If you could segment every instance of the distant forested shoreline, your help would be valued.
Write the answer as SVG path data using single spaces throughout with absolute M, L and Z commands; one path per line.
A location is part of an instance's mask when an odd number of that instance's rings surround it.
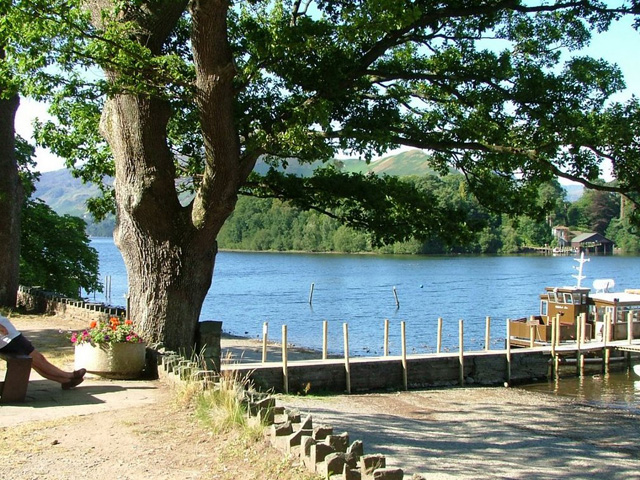
M 615 242 L 617 248 L 624 253 L 640 252 L 640 237 L 630 226 L 621 208 L 619 196 L 608 192 L 585 190 L 581 196 L 568 199 L 567 190 L 556 181 L 544 185 L 539 189 L 538 201 L 545 206 L 546 215 L 542 219 L 523 216 L 511 217 L 485 209 L 466 189 L 464 176 L 454 172 L 443 176 L 432 173 L 404 176 L 402 178 L 436 194 L 437 202 L 433 207 L 454 205 L 468 216 L 473 232 L 464 244 L 448 245 L 437 237 L 424 242 L 415 239 L 383 246 L 375 246 L 370 235 L 343 225 L 337 220 L 315 211 L 302 211 L 285 202 L 270 198 L 240 197 L 235 211 L 225 224 L 218 238 L 219 248 L 229 250 L 358 253 L 421 254 L 509 254 L 522 252 L 531 247 L 555 246 L 556 242 L 552 234 L 552 226 L 563 225 L 575 232 L 598 232 Z M 69 174 L 65 171 L 44 174 L 56 188 L 49 187 L 47 182 L 42 190 L 44 199 L 56 212 L 81 217 L 87 222 L 87 234 L 96 237 L 111 237 L 115 226 L 114 216 L 95 224 L 86 212 L 84 201 L 97 193 L 95 188 L 59 178 Z

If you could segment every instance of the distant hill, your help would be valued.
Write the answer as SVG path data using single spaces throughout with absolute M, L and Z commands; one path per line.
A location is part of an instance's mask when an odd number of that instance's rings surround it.
M 567 193 L 567 201 L 571 202 L 575 202 L 581 197 L 584 192 L 584 187 L 580 184 L 569 184 L 565 185 L 562 185 Z
M 99 189 L 91 184 L 84 184 L 80 179 L 74 178 L 68 170 L 63 169 L 55 171 L 42 173 L 36 185 L 36 190 L 34 197 L 39 198 L 60 215 L 66 214 L 82 218 L 87 224 L 87 234 L 95 236 L 111 236 L 115 226 L 115 217 L 111 216 L 100 223 L 95 223 L 88 211 L 86 204 L 88 199 L 99 195 Z
M 88 223 L 92 223 L 86 207 L 86 201 L 99 193 L 97 187 L 89 184 L 83 184 L 81 180 L 72 177 L 69 171 L 65 169 L 42 173 L 36 188 L 35 196 L 42 199 L 55 211 L 59 214 L 67 214 L 84 218 Z M 367 164 L 364 160 L 350 158 L 333 160 L 334 165 L 343 172 L 386 174 L 394 176 L 401 176 L 435 174 L 429 163 L 429 156 L 420 150 L 409 150 L 398 154 L 382 157 Z M 286 172 L 301 176 L 309 176 L 323 163 L 300 164 L 294 159 L 289 162 Z M 582 185 L 562 185 L 567 191 L 567 200 L 576 201 L 582 194 Z M 262 174 L 266 173 L 270 167 L 260 160 L 256 166 L 255 171 Z M 113 219 L 101 229 L 112 229 Z M 94 231 L 94 235 L 100 234 Z
M 39 181 L 36 186 L 35 196 L 42 199 L 55 211 L 59 214 L 68 214 L 88 219 L 88 212 L 86 206 L 86 200 L 99 194 L 98 188 L 89 184 L 83 184 L 81 180 L 73 177 L 68 170 L 63 169 L 55 171 L 42 173 Z M 396 176 L 421 175 L 428 173 L 434 173 L 429 164 L 429 157 L 420 150 L 412 150 L 391 156 L 383 157 L 368 164 L 364 160 L 354 159 L 337 159 L 332 162 L 342 171 L 363 173 L 372 172 L 379 174 L 383 173 Z M 289 163 L 286 172 L 301 176 L 309 176 L 323 163 L 300 164 L 293 159 Z M 255 171 L 262 174 L 266 173 L 270 167 L 260 160 L 256 166 Z
M 34 196 L 41 199 L 58 214 L 67 214 L 84 218 L 88 213 L 86 206 L 86 200 L 99 194 L 98 188 L 91 184 L 84 184 L 80 179 L 74 178 L 67 169 L 62 169 L 54 171 L 42 173 L 40 177 L 40 181 L 36 184 L 36 192 Z
M 429 163 L 429 156 L 420 150 L 412 150 L 393 155 L 379 158 L 368 163 L 363 160 L 351 158 L 335 159 L 330 162 L 343 172 L 354 173 L 367 173 L 372 172 L 378 174 L 384 174 L 395 176 L 424 175 L 428 173 L 435 173 Z M 280 168 L 277 170 L 300 176 L 309 176 L 313 174 L 313 171 L 324 165 L 318 161 L 308 164 L 300 164 L 294 159 L 289 161 L 286 169 Z M 271 167 L 263 161 L 258 161 L 254 171 L 261 174 L 265 174 Z
M 429 156 L 420 150 L 410 150 L 398 154 L 381 158 L 373 161 L 368 164 L 364 161 L 356 159 L 335 160 L 343 165 L 342 170 L 349 172 L 387 174 L 393 176 L 406 176 L 415 175 L 422 176 L 428 174 L 435 174 L 436 172 L 431 168 Z

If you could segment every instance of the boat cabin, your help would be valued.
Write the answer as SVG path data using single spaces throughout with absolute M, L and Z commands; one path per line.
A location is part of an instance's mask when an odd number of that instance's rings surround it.
M 544 345 L 552 342 L 552 320 L 558 315 L 560 319 L 560 335 L 561 341 L 576 340 L 576 322 L 582 313 L 589 315 L 590 305 L 589 288 L 564 286 L 566 287 L 546 287 L 545 292 L 540 295 L 540 308 L 539 315 L 533 315 L 527 318 L 522 318 L 510 321 L 510 336 L 512 346 L 518 346 Z M 585 338 L 591 338 L 593 329 L 591 323 L 587 322 L 585 329 Z
M 633 338 L 640 338 L 640 290 L 633 290 L 629 289 L 622 292 L 600 292 L 591 294 L 590 299 L 589 319 L 595 327 L 595 337 L 601 340 L 603 335 L 605 318 L 610 318 L 613 326 L 611 334 L 612 340 L 627 339 L 628 329 L 627 323 L 631 318 L 633 331 Z
M 547 287 L 545 293 L 540 296 L 540 316 L 544 318 L 546 324 L 550 323 L 549 319 L 560 315 L 560 320 L 561 324 L 574 324 L 578 316 L 583 313 L 588 313 L 589 309 L 589 288 L 571 287 Z
M 582 314 L 586 314 L 586 320 L 583 337 L 585 341 L 597 340 L 602 341 L 605 334 L 605 322 L 609 322 L 611 326 L 608 333 L 608 341 L 628 339 L 629 327 L 628 323 L 630 320 L 633 338 L 640 338 L 640 289 L 617 292 L 607 291 L 614 286 L 615 282 L 609 279 L 594 280 L 595 293 L 590 293 L 592 289 L 581 286 L 583 264 L 588 261 L 582 254 L 580 258 L 575 260 L 580 263 L 579 272 L 575 277 L 578 281 L 577 286 L 553 287 L 546 287 L 544 293 L 540 295 L 540 310 L 538 315 L 509 321 L 509 334 L 511 346 L 532 346 L 549 344 L 552 340 L 552 320 L 558 316 L 560 325 L 559 342 L 567 342 L 576 341 L 578 332 L 577 323 Z

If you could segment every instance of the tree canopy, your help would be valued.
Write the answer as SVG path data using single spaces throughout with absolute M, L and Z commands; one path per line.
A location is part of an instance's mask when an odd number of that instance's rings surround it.
M 610 96 L 625 86 L 619 68 L 578 53 L 593 33 L 607 28 L 618 16 L 638 13 L 637 2 L 562 1 L 558 2 L 503 0 L 437 2 L 429 0 L 256 0 L 251 2 L 162 0 L 72 2 L 60 0 L 41 5 L 37 2 L 15 2 L 34 43 L 15 41 L 7 52 L 58 64 L 39 78 L 34 94 L 50 101 L 59 121 L 41 124 L 38 140 L 63 157 L 86 179 L 99 182 L 104 175 L 116 176 L 114 191 L 92 205 L 98 214 L 115 206 L 118 222 L 115 237 L 125 259 L 133 292 L 132 307 L 148 336 L 176 347 L 190 344 L 202 300 L 211 283 L 218 231 L 235 207 L 238 193 L 293 199 L 297 205 L 324 210 L 349 225 L 372 230 L 381 242 L 440 235 L 454 241 L 474 224 L 451 205 L 433 205 L 429 193 L 388 177 L 381 179 L 323 169 L 312 179 L 301 180 L 273 171 L 263 176 L 250 173 L 259 157 L 281 166 L 293 157 L 301 161 L 328 160 L 341 151 L 369 158 L 402 145 L 428 150 L 439 170 L 457 169 L 465 175 L 468 187 L 485 206 L 506 213 L 539 215 L 550 206 L 537 204 L 539 186 L 559 175 L 598 189 L 620 192 L 637 204 L 640 191 L 639 109 L 636 97 L 623 104 L 609 102 Z M 39 52 L 30 17 L 57 26 L 63 33 Z M 617 182 L 614 187 L 597 182 L 603 160 L 611 161 Z M 194 193 L 182 204 L 181 191 Z
M 225 62 L 207 75 L 231 75 L 234 97 L 228 113 L 234 118 L 232 146 L 239 149 L 243 174 L 262 155 L 278 165 L 293 157 L 301 161 L 329 160 L 341 151 L 369 158 L 401 145 L 429 150 L 440 168 L 454 167 L 465 173 L 473 190 L 483 202 L 513 213 L 527 208 L 539 185 L 558 175 L 598 189 L 602 160 L 612 161 L 618 185 L 614 188 L 638 202 L 638 103 L 636 97 L 623 104 L 608 104 L 608 98 L 626 85 L 617 67 L 576 53 L 588 44 L 592 33 L 605 29 L 621 15 L 636 12 L 633 2 L 622 2 L 610 9 L 611 2 L 449 2 L 393 1 L 285 1 L 221 2 L 215 14 L 220 15 Z M 165 138 L 175 165 L 175 176 L 188 179 L 179 186 L 197 191 L 203 179 L 207 156 L 199 103 L 206 91 L 197 73 L 199 53 L 193 39 L 194 17 L 185 1 L 155 2 L 101 2 L 93 2 L 94 20 L 102 7 L 108 11 L 98 23 L 74 25 L 88 34 L 74 37 L 60 58 L 69 70 L 64 82 L 48 90 L 61 123 L 44 125 L 39 139 L 69 161 L 88 180 L 115 173 L 97 123 L 107 95 L 120 92 L 159 96 L 172 107 Z M 280 191 L 282 181 L 272 177 L 243 183 L 246 194 L 276 185 L 276 194 L 285 198 L 298 192 Z M 97 66 L 105 68 L 106 75 L 85 72 Z M 96 212 L 108 206 L 96 201 Z

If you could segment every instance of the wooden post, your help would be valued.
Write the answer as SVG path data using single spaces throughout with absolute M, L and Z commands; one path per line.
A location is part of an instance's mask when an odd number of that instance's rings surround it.
M 396 304 L 396 307 L 399 308 L 399 301 L 397 291 L 395 285 L 393 288 L 393 292 Z
M 627 315 L 627 335 L 628 343 L 630 346 L 633 342 L 633 312 L 630 310 Z M 632 356 L 630 351 L 626 353 L 627 361 L 628 365 L 632 364 L 631 363 Z
M 112 303 L 111 302 L 111 275 L 107 275 L 105 278 L 105 288 L 104 286 L 105 294 L 105 302 L 108 304 Z
M 529 331 L 530 337 L 530 348 L 533 348 L 535 345 L 535 336 L 536 338 L 535 331 L 535 326 L 533 322 L 534 321 L 534 317 L 535 316 L 531 315 L 529 321 L 529 325 L 530 333 Z
M 464 330 L 463 325 L 463 321 L 461 318 L 459 321 L 459 382 L 462 387 L 464 384 L 464 345 L 463 334 Z
M 586 326 L 587 315 L 588 314 L 584 313 L 580 315 L 580 320 L 581 328 L 580 326 L 581 334 L 580 341 L 582 346 L 585 342 L 585 338 L 586 336 L 585 332 Z M 585 356 L 581 353 L 579 364 L 580 371 L 580 375 L 584 375 Z
M 560 316 L 561 315 L 557 314 L 554 319 L 555 327 L 555 339 L 553 351 L 554 357 L 554 369 L 556 376 L 559 374 L 559 367 L 560 357 L 557 353 L 556 348 L 560 345 L 561 333 Z
M 383 354 L 386 358 L 389 354 L 389 320 L 385 318 L 384 323 L 384 337 Z
M 267 355 L 268 333 L 268 322 L 264 322 L 263 325 L 263 329 L 262 350 L 262 363 L 266 363 L 267 359 Z
M 610 314 L 605 314 L 604 319 L 605 322 L 604 327 L 604 359 L 603 366 L 605 371 L 608 371 L 610 362 L 610 350 L 608 346 L 609 340 L 610 340 L 612 323 L 611 322 L 612 318 Z
M 556 317 L 552 317 L 551 320 L 551 354 L 553 358 L 555 358 L 555 354 L 556 340 L 557 332 Z
M 312 305 L 314 289 L 315 284 L 313 283 L 311 283 L 309 297 L 308 303 L 311 305 Z
M 583 325 L 582 318 L 587 314 L 583 313 L 581 314 L 580 314 L 576 320 L 576 340 L 580 346 L 583 342 L 584 335 L 582 331 Z
M 325 360 L 328 358 L 328 321 L 324 320 L 323 323 L 323 348 L 322 359 Z
M 403 380 L 403 387 L 405 391 L 408 390 L 408 378 L 407 365 L 406 342 L 406 332 L 405 323 L 403 320 L 401 323 L 401 331 L 402 353 Z
M 581 314 L 576 320 L 576 344 L 577 348 L 576 357 L 576 372 L 579 377 L 583 373 L 581 369 L 582 357 L 581 349 L 582 345 L 582 316 L 586 314 Z
M 442 339 L 442 325 L 443 321 L 442 317 L 438 317 L 437 332 L 437 349 L 436 351 L 438 354 L 441 353 Z
M 507 368 L 506 369 L 506 379 L 505 383 L 507 386 L 511 384 L 511 355 L 510 330 L 511 322 L 509 318 L 507 318 L 506 323 L 506 355 Z
M 346 384 L 346 390 L 349 395 L 351 392 L 351 380 L 350 373 L 349 352 L 348 323 L 343 323 L 344 343 L 344 356 L 345 362 Z
M 287 346 L 287 325 L 282 325 L 282 357 L 283 379 L 283 389 L 285 394 L 289 394 L 288 362 L 288 360 L 287 353 L 288 355 Z
M 488 351 L 490 350 L 490 329 L 491 319 L 488 315 L 486 318 L 485 327 L 485 350 Z

